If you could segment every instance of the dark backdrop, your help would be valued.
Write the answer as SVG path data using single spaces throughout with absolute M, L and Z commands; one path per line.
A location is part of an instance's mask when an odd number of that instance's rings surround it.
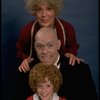
M 18 67 L 19 65 L 16 56 L 16 42 L 18 38 L 20 29 L 23 26 L 33 19 L 33 18 L 30 14 L 29 15 L 25 9 L 24 4 L 24 0 L 2 0 L 1 9 L 1 59 L 2 57 L 1 64 L 1 92 L 2 100 L 6 100 L 6 99 L 10 100 L 14 100 L 14 97 L 18 91 L 16 91 L 18 80 Z M 64 0 L 64 4 L 65 6 L 62 12 L 59 17 L 65 20 L 70 22 L 74 27 L 76 31 L 77 41 L 79 42 L 80 46 L 78 54 L 79 57 L 85 59 L 85 62 L 89 64 L 92 73 L 93 79 L 96 85 L 97 91 L 98 93 L 98 88 L 99 86 L 98 81 L 99 81 L 98 77 L 98 73 L 99 65 L 98 66 L 99 60 L 98 54 L 99 55 L 98 39 L 99 33 L 99 24 L 98 26 L 99 20 L 98 16 L 99 12 L 99 0 Z

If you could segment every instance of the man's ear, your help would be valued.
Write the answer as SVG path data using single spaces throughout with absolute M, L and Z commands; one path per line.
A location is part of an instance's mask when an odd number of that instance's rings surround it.
M 57 42 L 57 49 L 59 50 L 61 46 L 61 41 L 59 39 Z

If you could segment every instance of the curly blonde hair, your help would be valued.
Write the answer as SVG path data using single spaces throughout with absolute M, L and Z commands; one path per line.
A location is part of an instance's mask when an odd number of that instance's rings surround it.
M 26 7 L 25 5 L 26 8 L 31 14 L 35 16 L 37 5 L 38 7 L 38 4 L 42 3 L 42 4 L 46 2 L 49 6 L 50 4 L 50 8 L 51 6 L 54 10 L 57 16 L 59 13 L 60 13 L 63 7 L 63 0 L 25 0 Z
M 52 84 L 54 88 L 54 92 L 57 92 L 59 89 L 62 83 L 62 75 L 57 67 L 53 65 L 43 65 L 42 63 L 38 63 L 40 64 L 36 64 L 30 71 L 29 76 L 29 83 L 30 87 L 32 90 L 32 91 L 36 93 L 37 91 L 37 84 L 41 82 L 46 82 L 45 78 L 46 79 L 47 78 Z

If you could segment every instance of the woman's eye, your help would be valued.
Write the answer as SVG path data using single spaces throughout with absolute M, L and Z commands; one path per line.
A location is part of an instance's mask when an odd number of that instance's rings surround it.
M 37 12 L 41 11 L 41 9 L 39 8 L 37 8 L 36 11 Z
M 49 10 L 53 10 L 54 9 L 50 7 L 46 8 Z

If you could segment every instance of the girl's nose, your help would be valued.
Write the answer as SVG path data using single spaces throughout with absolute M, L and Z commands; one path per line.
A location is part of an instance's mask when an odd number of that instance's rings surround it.
M 42 87 L 42 91 L 43 93 L 47 90 L 46 89 L 45 87 Z

